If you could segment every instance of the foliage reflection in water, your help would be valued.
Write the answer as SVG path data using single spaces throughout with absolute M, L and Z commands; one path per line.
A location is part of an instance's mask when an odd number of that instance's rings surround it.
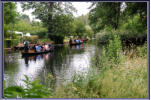
M 86 74 L 88 71 L 91 64 L 90 61 L 95 52 L 95 46 L 91 44 L 83 44 L 81 45 L 71 46 L 65 45 L 59 46 L 55 46 L 55 48 L 54 52 L 49 53 L 35 56 L 22 57 L 20 52 L 10 53 L 5 53 L 5 64 L 4 79 L 6 82 L 6 87 L 12 85 L 24 85 L 24 83 L 20 80 L 24 79 L 24 75 L 27 75 L 30 79 L 31 81 L 40 77 L 41 82 L 45 85 L 48 86 L 50 86 L 49 81 L 48 75 L 49 77 L 50 73 L 52 74 L 54 79 L 55 79 L 55 83 L 58 87 L 61 84 L 71 81 L 72 76 L 76 73 L 82 73 Z

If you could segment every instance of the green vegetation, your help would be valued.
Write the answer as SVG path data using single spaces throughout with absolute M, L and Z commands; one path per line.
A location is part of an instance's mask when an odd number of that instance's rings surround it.
M 16 39 L 16 37 L 12 31 L 9 31 L 13 29 L 13 25 L 17 19 L 17 17 L 18 13 L 15 11 L 16 7 L 15 3 L 8 2 L 10 3 L 4 3 L 4 38 L 6 39 L 4 45 L 5 43 L 5 47 L 12 46 L 10 45 L 14 45 L 17 43 L 13 41 L 16 41 L 14 40 L 11 41 L 11 39 Z
M 118 35 L 119 35 L 122 41 L 122 43 L 125 43 L 125 45 L 134 44 L 143 44 L 147 39 L 147 3 L 143 2 L 137 3 L 126 3 L 125 5 L 127 6 L 123 7 L 124 3 L 118 2 L 109 2 L 111 3 L 106 2 L 102 2 L 100 3 L 93 3 L 92 7 L 93 6 L 95 5 L 96 6 L 92 9 L 91 10 L 89 14 L 90 25 L 94 31 L 96 35 L 98 44 L 105 44 L 109 43 L 109 40 L 112 39 L 112 32 L 113 34 L 115 30 Z
M 25 84 L 25 87 L 21 86 L 13 86 L 5 88 L 4 89 L 4 97 L 7 98 L 45 98 L 51 95 L 51 93 L 50 89 L 49 89 L 45 87 L 41 84 L 40 85 L 40 80 L 35 80 L 31 82 L 27 76 L 24 77 L 27 79 L 23 80 Z
M 72 12 L 70 11 L 74 11 L 74 8 L 73 8 L 71 3 L 54 2 L 48 2 L 50 3 L 42 2 L 29 2 L 27 3 L 23 3 L 22 6 L 24 9 L 25 10 L 32 8 L 34 8 L 34 10 L 33 14 L 38 18 L 44 23 L 44 25 L 48 30 L 47 34 L 51 40 L 52 40 L 56 43 L 63 43 L 64 36 L 66 36 L 71 33 L 72 29 L 72 22 L 73 18 L 72 17 Z

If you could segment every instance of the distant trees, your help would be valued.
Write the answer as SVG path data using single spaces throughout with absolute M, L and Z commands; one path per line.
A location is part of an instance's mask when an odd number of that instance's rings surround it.
M 13 30 L 13 25 L 16 21 L 18 17 L 17 18 L 18 13 L 16 11 L 16 4 L 11 2 L 7 2 L 9 3 L 4 3 L 4 37 L 7 38 L 12 38 L 10 39 L 15 38 L 15 34 L 14 36 L 13 32 L 9 31 L 12 30 Z
M 82 13 L 82 15 L 77 18 L 77 19 L 83 23 L 84 25 L 88 25 L 89 24 L 89 20 L 88 19 L 89 15 L 87 14 L 83 15 Z
M 17 19 L 17 15 L 18 15 L 16 11 L 16 4 L 11 2 L 7 2 L 9 3 L 4 3 L 4 24 L 8 24 L 7 25 L 12 23 L 16 23 L 15 22 Z
M 89 24 L 88 15 L 87 13 L 86 15 L 82 15 L 78 17 L 75 18 L 73 24 L 74 27 L 73 28 L 74 32 L 73 30 L 73 35 L 81 37 L 88 37 L 86 36 L 91 37 L 92 37 L 94 33 L 92 29 L 88 24 Z
M 94 32 L 98 34 L 97 37 L 99 41 L 97 42 L 100 43 L 108 43 L 103 41 L 105 41 L 111 38 L 113 34 L 111 33 L 115 33 L 119 35 L 120 35 L 122 41 L 127 44 L 132 42 L 136 44 L 137 43 L 139 42 L 140 44 L 145 42 L 147 39 L 147 2 L 107 2 L 96 2 L 98 3 L 93 3 L 92 6 L 93 7 L 90 11 L 89 16 L 89 23 L 90 25 L 94 31 Z
M 74 33 L 73 31 L 74 34 L 73 35 L 77 36 L 81 36 L 79 37 L 83 36 L 83 35 L 85 32 L 86 31 L 85 26 L 82 22 L 83 21 L 81 21 L 77 19 L 75 19 L 73 23 L 74 27 Z
M 70 34 L 72 27 L 71 29 L 71 24 L 73 20 L 72 15 L 72 11 L 74 11 L 75 10 L 72 5 L 73 4 L 69 3 L 63 2 L 65 3 L 59 2 L 30 2 L 26 3 L 23 3 L 22 6 L 24 9 L 25 10 L 32 8 L 34 9 L 34 10 L 33 14 L 44 23 L 45 27 L 47 27 L 48 31 L 48 36 L 57 43 L 63 43 L 64 36 L 68 35 L 69 34 Z
M 24 33 L 28 33 L 28 32 L 34 35 L 40 35 L 37 33 L 42 32 L 47 32 L 47 30 L 45 27 L 44 28 L 42 23 L 38 24 L 34 24 L 36 23 L 40 23 L 39 22 L 35 22 L 35 21 L 30 22 L 26 20 L 21 20 L 17 22 L 14 24 L 14 30 L 19 31 Z
M 141 23 L 142 23 L 145 29 L 147 26 L 147 3 L 145 2 L 139 2 L 135 3 L 127 2 L 126 3 L 127 6 L 125 10 L 125 16 L 126 14 L 132 17 L 136 16 L 134 15 L 139 15 Z
M 102 2 L 98 3 L 93 3 L 93 6 L 96 6 L 90 11 L 89 16 L 90 24 L 93 29 L 95 32 L 99 32 L 101 29 L 105 28 L 106 24 L 107 26 L 111 26 L 116 30 L 118 28 L 120 15 L 120 10 L 121 2 Z
M 30 22 L 30 19 L 28 15 L 24 14 L 22 14 L 20 18 L 20 20 L 25 20 Z
M 94 3 L 91 5 L 95 8 L 91 9 L 91 10 L 89 14 L 90 25 L 93 29 L 95 32 L 96 33 L 105 28 L 105 26 L 109 26 L 109 27 L 111 26 L 114 30 L 115 28 L 115 30 L 119 28 L 119 24 L 123 23 L 121 22 L 123 21 L 127 21 L 130 17 L 131 15 L 131 18 L 138 14 L 141 19 L 141 20 L 145 27 L 147 24 L 147 3 L 145 2 L 136 2 L 134 3 L 130 2 L 126 2 L 124 7 L 122 8 L 122 7 L 124 3 L 120 2 L 97 2 L 99 3 Z M 121 10 L 123 9 L 123 11 Z

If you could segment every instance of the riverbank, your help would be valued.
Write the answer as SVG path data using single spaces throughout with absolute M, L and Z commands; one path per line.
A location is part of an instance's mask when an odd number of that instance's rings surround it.
M 126 59 L 124 62 L 119 65 L 117 65 L 110 69 L 106 69 L 106 70 L 100 72 L 99 75 L 94 75 L 96 76 L 89 77 L 89 79 L 80 79 L 69 84 L 56 90 L 53 96 L 48 96 L 51 98 L 146 98 L 147 96 L 147 59 L 139 57 L 138 58 L 132 59 Z

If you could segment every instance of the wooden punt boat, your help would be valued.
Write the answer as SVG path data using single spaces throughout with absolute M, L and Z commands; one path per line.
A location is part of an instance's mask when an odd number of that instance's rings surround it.
M 83 44 L 83 42 L 79 43 L 77 43 L 73 42 L 75 43 L 70 43 L 70 45 L 78 45 Z
M 23 56 L 28 56 L 33 55 L 37 55 L 46 53 L 54 51 L 53 50 L 52 48 L 51 50 L 38 52 L 24 52 L 23 50 L 22 55 Z

